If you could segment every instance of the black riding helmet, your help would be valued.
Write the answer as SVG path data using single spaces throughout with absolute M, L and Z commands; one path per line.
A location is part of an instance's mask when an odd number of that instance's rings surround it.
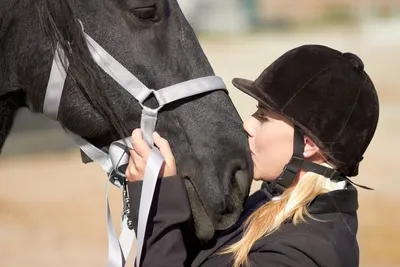
M 274 184 L 274 189 L 280 193 L 292 184 L 300 169 L 316 172 L 328 178 L 336 180 L 343 180 L 350 176 L 358 176 L 358 167 L 369 144 L 376 130 L 379 114 L 379 104 L 377 94 L 372 81 L 364 70 L 364 64 L 359 57 L 351 53 L 343 53 L 322 45 L 305 45 L 293 49 L 285 53 L 264 70 L 262 74 L 254 81 L 237 78 L 233 80 L 234 86 L 253 97 L 266 107 L 285 116 L 295 125 L 294 153 L 290 161 Z M 304 145 L 304 134 L 310 136 L 337 169 L 333 170 L 320 165 L 305 161 L 303 157 Z

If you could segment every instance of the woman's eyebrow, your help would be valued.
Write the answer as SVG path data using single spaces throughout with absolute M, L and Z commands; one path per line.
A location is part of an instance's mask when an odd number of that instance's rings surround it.
M 262 113 L 262 114 L 266 115 L 270 114 L 271 110 L 267 107 L 263 105 L 258 104 L 257 106 L 260 110 Z

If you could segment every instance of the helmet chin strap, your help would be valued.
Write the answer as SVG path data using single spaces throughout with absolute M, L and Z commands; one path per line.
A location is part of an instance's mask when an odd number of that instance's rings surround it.
M 285 165 L 283 171 L 277 179 L 271 182 L 263 183 L 262 189 L 268 194 L 271 198 L 282 194 L 285 190 L 291 186 L 298 175 L 301 169 L 319 174 L 334 181 L 341 181 L 345 180 L 349 181 L 347 177 L 343 175 L 339 172 L 335 170 L 309 161 L 305 161 L 303 156 L 304 150 L 304 135 L 302 131 L 296 125 L 294 128 L 294 145 L 293 154 L 288 164 Z

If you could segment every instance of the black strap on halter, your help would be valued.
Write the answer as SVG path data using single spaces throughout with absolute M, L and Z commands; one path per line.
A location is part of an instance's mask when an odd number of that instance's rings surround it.
M 296 125 L 294 128 L 294 145 L 293 154 L 288 164 L 286 164 L 281 175 L 277 179 L 272 182 L 268 182 L 264 183 L 262 187 L 270 197 L 280 195 L 288 188 L 292 185 L 299 172 L 301 169 L 316 173 L 328 178 L 333 181 L 343 181 L 345 180 L 352 184 L 368 190 L 372 190 L 374 189 L 365 186 L 359 185 L 353 182 L 347 177 L 339 172 L 335 170 L 309 161 L 305 161 L 303 156 L 304 150 L 304 135 L 302 131 Z

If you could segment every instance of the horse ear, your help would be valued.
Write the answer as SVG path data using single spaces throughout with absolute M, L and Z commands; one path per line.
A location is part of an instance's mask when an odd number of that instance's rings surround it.
M 90 163 L 94 161 L 89 157 L 89 155 L 88 157 L 86 153 L 81 150 L 80 149 L 81 155 L 81 159 L 84 164 Z

